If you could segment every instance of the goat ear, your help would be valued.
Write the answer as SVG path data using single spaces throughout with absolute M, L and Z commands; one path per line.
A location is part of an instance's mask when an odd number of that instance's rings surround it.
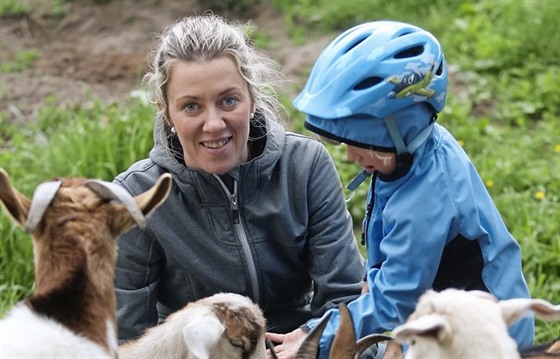
M 206 359 L 210 358 L 211 351 L 217 344 L 225 330 L 225 328 L 221 322 L 215 317 L 210 315 L 202 315 L 191 321 L 183 327 L 183 338 L 188 351 L 188 358 Z
M 13 222 L 24 228 L 30 206 L 31 201 L 12 186 L 10 179 L 6 171 L 2 168 L 0 168 L 0 200 L 8 213 Z
M 153 187 L 147 191 L 135 197 L 134 198 L 137 204 L 140 208 L 144 215 L 147 216 L 167 199 L 168 195 L 169 195 L 172 183 L 172 176 L 168 173 L 164 173 L 166 174 L 161 175 Z
M 396 328 L 392 333 L 398 340 L 406 342 L 413 336 L 417 336 L 432 337 L 442 343 L 452 336 L 452 329 L 444 317 L 438 314 L 431 314 L 429 315 L 423 316 L 413 321 L 404 324 Z
M 560 305 L 554 305 L 542 299 L 520 298 L 516 298 L 514 299 L 504 300 L 499 302 L 502 316 L 505 322 L 509 325 L 516 321 L 529 310 L 533 311 L 540 318 L 547 320 L 556 320 L 560 319 Z

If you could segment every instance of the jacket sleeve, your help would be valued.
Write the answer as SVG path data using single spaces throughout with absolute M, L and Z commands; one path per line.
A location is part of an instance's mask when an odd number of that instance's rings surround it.
M 159 245 L 150 234 L 148 221 L 148 227 L 144 230 L 135 227 L 120 235 L 118 239 L 118 254 L 116 264 L 115 280 L 117 303 L 118 336 L 120 342 L 134 339 L 142 335 L 145 329 L 156 325 L 158 321 L 158 315 L 156 306 L 160 263 L 162 257 Z
M 418 297 L 431 286 L 436 275 L 447 238 L 457 231 L 457 208 L 449 189 L 444 172 L 436 175 L 434 170 L 429 179 L 421 176 L 422 180 L 411 180 L 404 184 L 390 198 L 381 198 L 377 195 L 375 205 L 384 208 L 383 213 L 375 213 L 378 217 L 376 223 L 370 223 L 369 234 L 372 226 L 383 224 L 381 230 L 373 233 L 382 233 L 381 238 L 368 238 L 368 245 L 373 241 L 384 259 L 382 263 L 368 269 L 366 273 L 369 292 L 348 304 L 358 339 L 370 333 L 382 333 L 392 329 L 404 321 L 414 309 Z M 333 308 L 333 314 L 323 334 L 320 344 L 320 358 L 327 358 L 340 318 L 337 310 Z M 312 328 L 317 321 L 309 323 Z M 430 176 L 430 172 L 425 172 L 424 176 Z
M 341 301 L 348 301 L 357 297 L 361 291 L 363 275 L 363 260 L 358 249 L 357 243 L 354 237 L 352 219 L 347 209 L 343 194 L 341 183 L 333 161 L 325 147 L 321 143 L 315 154 L 308 184 L 309 225 L 306 251 L 308 263 L 309 273 L 314 283 L 314 293 L 311 305 L 312 314 L 316 317 L 322 315 L 326 310 L 335 306 Z

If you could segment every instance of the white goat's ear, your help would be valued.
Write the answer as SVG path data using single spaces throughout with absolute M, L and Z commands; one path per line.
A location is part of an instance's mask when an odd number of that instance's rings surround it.
M 540 318 L 547 320 L 560 320 L 560 305 L 554 305 L 542 299 L 520 298 L 516 298 L 514 299 L 504 300 L 499 302 L 502 316 L 505 322 L 509 325 L 516 321 L 529 310 L 533 311 Z
M 438 314 L 431 314 L 429 315 L 423 316 L 413 321 L 405 323 L 395 329 L 392 333 L 394 337 L 401 341 L 406 342 L 413 336 L 418 336 L 433 337 L 442 343 L 452 337 L 452 331 L 451 327 L 445 319 L 444 317 Z
M 225 330 L 223 325 L 216 317 L 203 315 L 203 316 L 198 317 L 183 327 L 183 336 L 188 352 L 188 359 L 209 359 L 211 350 L 216 347 L 217 344 Z

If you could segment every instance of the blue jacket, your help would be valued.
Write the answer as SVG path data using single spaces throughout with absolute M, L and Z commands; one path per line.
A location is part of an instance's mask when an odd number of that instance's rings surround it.
M 405 321 L 412 312 L 420 295 L 430 288 L 441 290 L 448 287 L 485 290 L 502 299 L 531 296 L 522 272 L 520 247 L 509 232 L 475 168 L 462 148 L 447 130 L 436 124 L 429 139 L 415 152 L 412 167 L 406 175 L 393 181 L 385 181 L 379 178 L 372 180 L 368 201 L 372 210 L 366 214 L 364 225 L 366 229 L 367 260 L 366 273 L 369 292 L 348 304 L 358 338 L 369 334 L 389 331 Z M 526 317 L 510 327 L 510 334 L 523 349 L 532 344 L 534 333 L 534 320 Z M 321 340 L 321 358 L 327 358 L 339 320 L 338 312 L 335 308 Z M 307 324 L 312 327 L 319 321 L 315 320 Z

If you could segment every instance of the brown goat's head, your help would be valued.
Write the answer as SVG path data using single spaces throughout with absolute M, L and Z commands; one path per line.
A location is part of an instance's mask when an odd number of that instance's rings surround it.
M 116 237 L 135 224 L 143 226 L 146 217 L 166 199 L 170 191 L 172 180 L 169 174 L 162 175 L 151 189 L 133 198 L 121 187 L 107 182 L 77 178 L 64 178 L 46 182 L 38 186 L 31 200 L 14 188 L 5 170 L 0 167 L 0 200 L 13 221 L 32 235 L 35 264 L 35 295 L 25 303 L 37 313 L 48 317 L 62 324 L 74 332 L 87 337 L 116 355 L 115 310 L 114 270 L 117 250 Z
M 96 274 L 93 279 L 99 284 L 98 288 L 101 292 L 112 290 L 114 263 L 116 255 L 116 237 L 135 224 L 143 225 L 144 215 L 148 215 L 166 199 L 171 186 L 171 178 L 169 174 L 163 175 L 150 190 L 134 198 L 127 194 L 125 190 L 110 183 L 79 178 L 64 178 L 46 182 L 38 186 L 32 200 L 19 192 L 11 183 L 8 175 L 4 169 L 0 168 L 0 201 L 14 222 L 32 234 L 36 269 L 36 292 L 47 292 L 58 283 L 56 275 L 64 275 L 64 268 L 72 267 L 80 263 L 87 266 L 87 271 Z

